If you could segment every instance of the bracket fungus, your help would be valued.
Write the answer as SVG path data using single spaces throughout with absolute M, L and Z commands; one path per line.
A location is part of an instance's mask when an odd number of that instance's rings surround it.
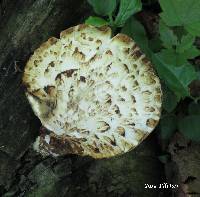
M 138 145 L 155 127 L 159 121 L 161 108 L 161 95 L 162 95 L 160 82 L 154 71 L 150 62 L 132 39 L 123 34 L 118 34 L 112 38 L 110 27 L 104 27 L 98 28 L 88 25 L 78 25 L 61 32 L 60 39 L 53 37 L 39 47 L 30 58 L 26 65 L 23 77 L 23 83 L 26 88 L 26 94 L 29 101 L 35 114 L 40 120 L 42 124 L 41 133 L 34 144 L 34 148 L 43 155 L 51 155 L 56 156 L 68 154 L 88 155 L 94 158 L 108 158 L 129 151 Z

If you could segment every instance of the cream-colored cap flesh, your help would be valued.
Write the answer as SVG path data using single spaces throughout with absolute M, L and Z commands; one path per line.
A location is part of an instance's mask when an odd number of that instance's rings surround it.
M 124 34 L 118 34 L 111 38 L 111 29 L 108 27 L 97 28 L 89 25 L 78 25 L 61 32 L 60 39 L 55 38 L 51 38 L 37 49 L 26 64 L 23 79 L 23 83 L 26 88 L 26 94 L 29 101 L 35 114 L 40 120 L 47 133 L 43 132 L 37 139 L 34 145 L 35 149 L 44 155 L 51 155 L 55 156 L 69 154 L 87 155 L 96 158 L 106 158 L 127 152 L 137 146 L 155 127 L 159 121 L 161 108 L 161 87 L 159 79 L 156 75 L 149 60 L 145 56 L 133 40 Z

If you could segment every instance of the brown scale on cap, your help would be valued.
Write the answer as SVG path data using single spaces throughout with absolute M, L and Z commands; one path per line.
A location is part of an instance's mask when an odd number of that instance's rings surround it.
M 71 27 L 65 30 L 60 33 L 60 37 L 64 37 L 68 35 L 69 34 L 73 33 L 74 29 L 74 27 Z
M 55 97 L 55 86 L 51 86 L 49 85 L 44 87 L 44 91 L 48 94 L 53 97 L 54 95 Z
M 160 117 L 162 92 L 159 79 L 156 75 L 150 61 L 146 57 L 134 41 L 129 37 L 123 34 L 118 34 L 112 38 L 110 28 L 105 26 L 98 28 L 83 24 L 68 29 L 61 32 L 59 39 L 53 37 L 39 47 L 30 58 L 26 65 L 23 77 L 23 83 L 26 89 L 26 94 L 34 112 L 41 122 L 44 128 L 34 144 L 34 149 L 44 155 L 48 155 L 57 156 L 69 154 L 77 154 L 83 156 L 87 155 L 96 158 L 107 158 L 127 152 L 133 149 L 150 134 L 157 124 Z
M 117 126 L 117 131 L 120 135 L 124 137 L 125 135 L 125 129 L 123 127 L 119 126 L 118 128 Z
M 146 125 L 149 127 L 153 128 L 157 125 L 158 121 L 153 119 L 149 119 L 146 121 Z
M 132 39 L 126 35 L 122 34 L 117 34 L 114 38 L 113 40 L 115 40 L 123 42 L 126 44 L 130 44 L 128 43 L 132 42 Z
M 107 49 L 106 54 L 113 55 L 111 50 L 108 50 Z
M 61 75 L 63 75 L 69 78 L 70 77 L 72 77 L 73 73 L 79 69 L 68 69 L 70 70 L 66 70 L 58 74 L 55 79 L 56 80 L 61 78 Z
M 82 60 L 84 61 L 85 59 L 85 54 L 77 49 L 79 48 L 77 47 L 76 46 L 75 50 L 72 55 L 73 56 L 77 59 Z

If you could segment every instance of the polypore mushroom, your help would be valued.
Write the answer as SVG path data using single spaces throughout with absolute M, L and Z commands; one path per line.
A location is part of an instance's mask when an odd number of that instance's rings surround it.
M 88 155 L 95 158 L 102 158 L 114 156 L 129 151 L 138 145 L 156 126 L 160 117 L 161 101 L 161 87 L 159 79 L 155 74 L 150 62 L 140 50 L 133 40 L 124 34 L 118 34 L 111 39 L 111 29 L 107 27 L 98 28 L 86 25 L 78 25 L 61 32 L 60 39 L 55 38 L 51 38 L 37 49 L 31 57 L 26 65 L 23 78 L 23 83 L 26 88 L 26 94 L 29 101 L 35 114 L 40 120 L 43 126 L 41 134 L 33 145 L 36 150 L 44 155 L 51 155 L 55 156 L 69 154 Z

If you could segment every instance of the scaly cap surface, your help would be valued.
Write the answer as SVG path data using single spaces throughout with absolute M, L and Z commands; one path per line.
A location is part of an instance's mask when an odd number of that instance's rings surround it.
M 26 94 L 34 112 L 42 122 L 43 128 L 34 145 L 35 149 L 45 155 L 51 154 L 55 156 L 69 154 L 89 155 L 95 158 L 102 158 L 114 156 L 129 151 L 138 145 L 155 127 L 159 121 L 161 108 L 161 87 L 159 79 L 155 74 L 151 64 L 133 40 L 124 34 L 118 34 L 111 39 L 111 29 L 108 27 L 97 28 L 89 25 L 78 25 L 61 32 L 60 39 L 55 38 L 51 38 L 37 49 L 29 60 L 24 70 L 23 82 L 27 89 Z

